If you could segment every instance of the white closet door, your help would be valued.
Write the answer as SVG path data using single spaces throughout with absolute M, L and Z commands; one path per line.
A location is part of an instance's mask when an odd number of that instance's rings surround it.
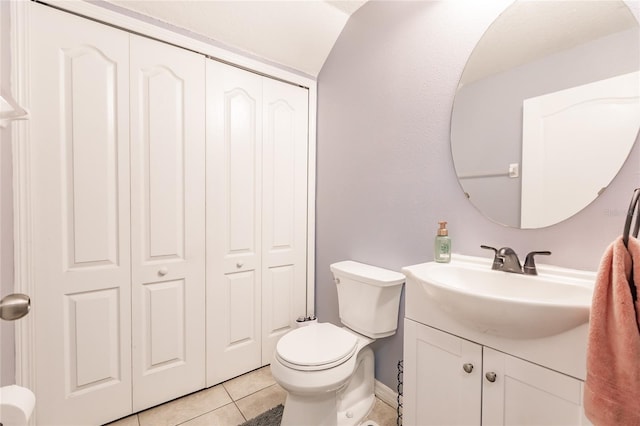
M 263 77 L 263 174 L 262 242 L 262 365 L 270 364 L 278 338 L 293 328 L 297 318 L 306 314 L 307 173 L 308 141 L 308 89 Z
M 133 409 L 138 411 L 205 387 L 205 190 L 205 139 L 204 56 L 142 37 L 132 35 L 130 60 L 131 112 L 131 181 L 132 269 Z
M 207 386 L 212 385 L 261 366 L 261 201 L 262 115 L 261 76 L 223 64 L 208 60 L 206 82 L 207 108 L 207 338 Z
M 128 56 L 129 36 L 124 32 L 32 3 L 31 7 L 30 38 L 30 126 L 32 205 L 31 216 L 33 229 L 32 254 L 35 291 L 32 295 L 35 326 L 36 412 L 38 424 L 57 424 L 62 425 L 102 423 L 131 413 L 131 364 L 129 178 L 129 117 Z

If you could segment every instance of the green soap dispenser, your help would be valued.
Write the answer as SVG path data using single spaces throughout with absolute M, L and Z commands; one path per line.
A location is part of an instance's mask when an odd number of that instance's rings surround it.
M 441 263 L 449 263 L 451 259 L 451 241 L 448 235 L 448 231 L 446 227 L 447 223 L 446 221 L 439 221 L 439 228 L 435 239 L 434 252 L 434 261 Z

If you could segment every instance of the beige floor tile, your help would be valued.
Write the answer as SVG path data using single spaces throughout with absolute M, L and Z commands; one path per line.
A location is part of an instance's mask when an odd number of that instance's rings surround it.
M 236 401 L 247 396 L 272 385 L 276 383 L 271 374 L 270 366 L 266 366 L 223 383 L 223 385 L 233 400 Z
M 108 424 L 104 426 L 139 426 L 139 423 L 137 414 L 136 414 L 129 416 Z
M 286 392 L 279 385 L 275 384 L 250 395 L 235 402 L 246 419 L 250 419 L 280 404 L 284 404 L 286 397 Z
M 186 422 L 181 424 L 181 426 L 236 426 L 245 422 L 245 419 L 237 407 L 233 402 L 222 407 Z
M 376 422 L 380 426 L 397 426 L 397 414 L 396 409 L 390 406 L 384 402 L 377 398 L 376 399 L 373 409 L 371 413 L 367 418 L 367 420 L 371 420 Z
M 178 399 L 142 412 L 138 414 L 140 426 L 173 426 L 187 421 L 221 407 L 232 402 L 230 397 L 222 386 L 219 385 Z

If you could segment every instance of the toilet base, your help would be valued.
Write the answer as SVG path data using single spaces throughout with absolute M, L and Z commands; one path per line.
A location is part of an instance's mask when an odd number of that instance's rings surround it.
M 370 347 L 365 347 L 358 355 L 358 362 L 354 373 L 345 387 L 337 392 L 338 405 L 337 412 L 337 426 L 350 426 L 360 424 L 371 412 L 375 403 L 374 386 L 374 354 Z
M 354 372 L 349 379 L 340 389 L 314 393 L 304 393 L 286 389 L 287 393 L 281 426 L 354 426 L 360 424 L 370 413 L 375 403 L 374 386 L 374 354 L 370 347 L 364 347 L 359 351 Z
M 310 426 L 314 425 L 321 426 L 336 426 L 337 413 L 336 392 L 328 392 L 321 395 L 316 395 L 310 396 L 288 393 L 284 404 L 285 408 L 283 414 L 281 424 L 283 426 L 303 426 L 307 425 Z

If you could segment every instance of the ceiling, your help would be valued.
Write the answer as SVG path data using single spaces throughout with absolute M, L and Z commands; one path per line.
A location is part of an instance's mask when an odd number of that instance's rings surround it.
M 104 0 L 112 5 L 145 15 L 202 36 L 270 62 L 316 77 L 350 16 L 369 0 Z M 576 45 L 639 24 L 622 1 L 586 1 L 518 1 L 515 6 L 507 8 L 497 21 L 511 24 L 493 25 L 481 39 L 465 70 L 462 84 L 467 83 Z M 478 55 L 491 60 L 473 61 L 476 52 L 484 52 Z M 514 0 L 501 0 L 506 6 Z
M 112 4 L 153 18 L 200 35 L 266 60 L 296 70 L 313 77 L 317 76 L 337 39 L 352 13 L 353 13 L 368 0 L 165 0 L 105 0 Z
M 467 84 L 480 79 L 588 42 L 625 30 L 638 27 L 638 22 L 624 1 L 602 0 L 603 1 L 517 1 L 503 12 L 481 38 L 470 58 L 465 69 L 461 84 Z

